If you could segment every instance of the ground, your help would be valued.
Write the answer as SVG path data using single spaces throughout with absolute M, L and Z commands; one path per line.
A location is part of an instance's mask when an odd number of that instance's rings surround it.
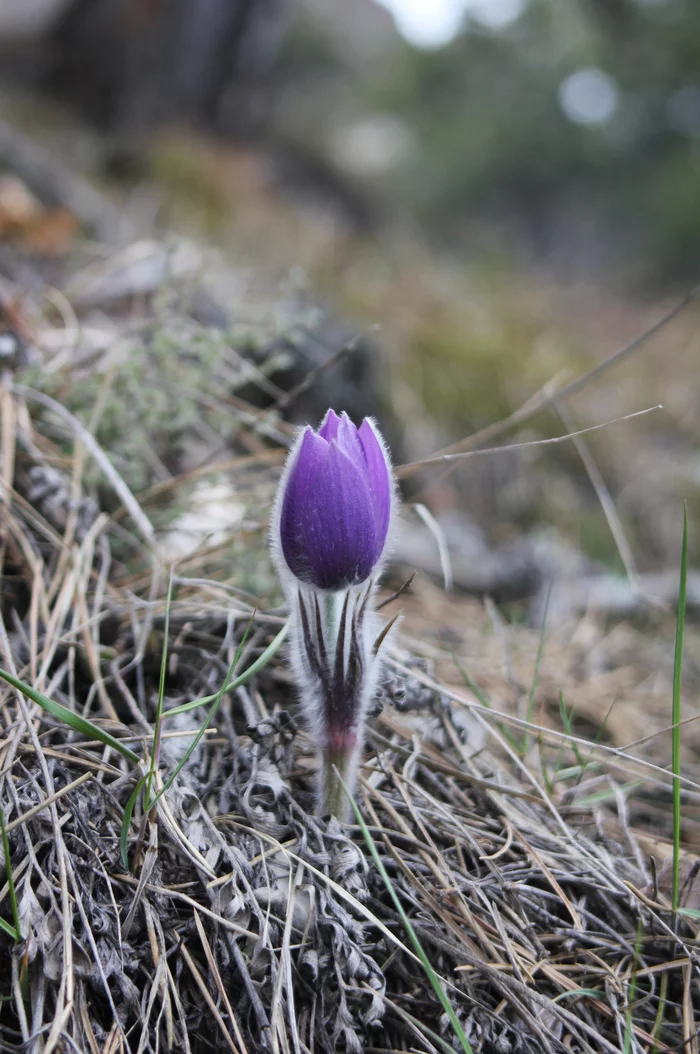
M 279 637 L 286 617 L 265 546 L 269 507 L 292 428 L 279 380 L 326 309 L 311 287 L 281 276 L 289 261 L 233 256 L 181 231 L 145 240 L 133 234 L 134 211 L 124 211 L 132 230 L 118 248 L 65 223 L 58 240 L 39 249 L 22 224 L 3 250 L 2 533 L 0 794 L 7 840 L 0 898 L 0 1051 L 156 1051 L 665 1051 L 696 1050 L 697 789 L 700 749 L 692 702 L 698 682 L 700 647 L 695 625 L 686 628 L 682 738 L 680 912 L 674 912 L 671 738 L 677 567 L 664 603 L 590 604 L 539 594 L 539 608 L 445 592 L 439 580 L 423 574 L 383 614 L 404 613 L 388 647 L 386 670 L 356 795 L 361 821 L 345 824 L 314 814 L 314 753 Z M 398 564 L 389 569 L 386 599 L 407 576 Z M 307 363 L 301 371 L 323 399 L 323 378 Z M 255 229 L 253 201 L 242 231 Z M 218 704 L 207 729 L 200 715 Z M 168 713 L 199 699 L 196 709 Z

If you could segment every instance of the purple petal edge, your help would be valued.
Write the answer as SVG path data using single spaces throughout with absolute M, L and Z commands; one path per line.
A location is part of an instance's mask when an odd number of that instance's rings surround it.
M 358 434 L 367 464 L 369 486 L 373 497 L 376 518 L 378 539 L 381 550 L 386 539 L 391 512 L 392 494 L 391 470 L 384 449 L 371 422 L 366 418 L 359 429 Z
M 337 437 L 340 419 L 333 409 L 329 408 L 318 431 L 318 436 L 329 442 Z

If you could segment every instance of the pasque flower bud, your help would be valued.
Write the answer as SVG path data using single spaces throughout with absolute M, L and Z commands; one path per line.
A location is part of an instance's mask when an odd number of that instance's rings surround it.
M 318 433 L 306 428 L 292 451 L 281 489 L 282 499 L 279 518 L 279 539 L 281 554 L 289 571 L 301 582 L 318 589 L 335 591 L 367 581 L 380 560 L 386 543 L 393 502 L 393 487 L 390 464 L 381 438 L 373 422 L 367 418 L 357 429 L 345 413 L 340 418 L 330 409 Z
M 308 426 L 294 444 L 280 483 L 271 524 L 271 548 L 291 609 L 291 656 L 308 721 L 320 749 L 319 797 L 322 810 L 342 817 L 346 812 L 345 797 L 336 773 L 351 787 L 363 742 L 365 715 L 376 685 L 378 667 L 376 639 L 379 628 L 373 605 L 376 583 L 390 538 L 395 505 L 395 486 L 388 452 L 375 423 L 367 418 L 357 429 L 345 413 L 339 417 L 330 409 L 317 433 Z

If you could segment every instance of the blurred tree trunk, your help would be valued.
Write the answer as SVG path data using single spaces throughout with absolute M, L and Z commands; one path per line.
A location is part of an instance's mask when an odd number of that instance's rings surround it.
M 225 135 L 244 136 L 258 128 L 267 110 L 273 67 L 285 21 L 287 0 L 70 0 L 45 37 L 47 59 L 43 78 L 51 91 L 74 102 L 86 116 L 105 128 L 136 139 L 157 125 L 170 121 L 193 121 Z

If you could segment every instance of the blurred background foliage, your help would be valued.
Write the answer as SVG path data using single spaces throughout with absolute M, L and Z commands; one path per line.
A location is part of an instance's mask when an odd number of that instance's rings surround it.
M 419 48 L 377 30 L 364 43 L 358 31 L 350 48 L 347 35 L 320 32 L 314 9 L 302 6 L 285 42 L 281 74 L 292 82 L 291 94 L 281 100 L 282 125 L 326 141 L 342 165 L 375 181 L 446 246 L 460 254 L 507 249 L 547 263 L 570 278 L 589 277 L 603 267 L 623 282 L 664 287 L 696 273 L 700 219 L 700 63 L 700 8 L 687 0 L 531 0 L 510 6 L 511 18 L 495 29 L 465 11 L 461 30 L 442 47 Z M 336 124 L 339 118 L 346 123 L 345 142 Z M 368 5 L 360 2 L 356 14 L 359 23 Z
M 233 330 L 251 304 L 283 340 L 285 327 L 313 303 L 325 319 L 342 319 L 344 336 L 316 337 L 307 362 L 336 353 L 349 332 L 363 335 L 352 385 L 340 370 L 333 391 L 320 386 L 318 400 L 379 415 L 400 461 L 420 458 L 511 413 L 551 382 L 562 386 L 651 325 L 700 272 L 700 6 L 687 0 L 382 0 L 212 0 L 205 9 L 195 0 L 166 5 L 115 0 L 33 0 L 23 9 L 53 9 L 41 32 L 8 30 L 20 10 L 12 0 L 0 0 L 0 65 L 4 79 L 1 113 L 42 141 L 53 155 L 89 174 L 132 217 L 143 238 L 175 232 L 217 246 L 227 263 L 219 278 L 207 276 Z M 683 497 L 695 504 L 700 476 L 697 312 L 692 308 L 631 361 L 573 399 L 569 409 L 578 427 L 599 424 L 662 402 L 664 411 L 590 435 L 587 442 L 642 570 L 676 563 Z M 467 461 L 456 472 L 406 488 L 442 515 L 458 511 L 499 543 L 550 526 L 594 560 L 619 570 L 620 556 L 585 467 L 573 446 L 562 445 Z M 137 435 L 131 422 L 152 420 L 135 395 L 177 350 L 177 332 L 155 333 L 114 386 L 129 397 L 103 414 L 111 437 Z M 204 336 L 207 354 L 177 366 L 190 391 L 208 390 L 221 343 Z M 562 434 L 563 422 L 550 410 L 511 435 L 516 442 Z M 409 13 L 424 27 L 435 26 L 440 10 L 452 19 L 449 29 L 429 39 L 401 32 Z M 158 413 L 170 423 L 155 446 L 179 449 L 174 433 L 189 401 L 173 416 L 162 393 Z M 17 82 L 42 88 L 45 109 L 30 108 L 15 95 Z M 90 134 L 55 105 L 67 99 L 94 126 Z M 323 410 L 306 401 L 295 408 L 310 418 Z M 129 465 L 135 440 L 115 453 Z
M 365 2 L 343 9 L 304 0 L 284 41 L 271 126 L 296 143 L 309 144 L 375 206 L 362 255 L 343 253 L 334 292 L 357 317 L 381 321 L 392 367 L 393 400 L 410 425 L 404 438 L 410 455 L 417 456 L 505 416 L 554 377 L 559 384 L 584 371 L 645 328 L 700 272 L 700 6 L 683 0 L 502 0 L 446 5 L 462 15 L 444 39 L 419 48 L 396 32 L 384 8 Z M 660 338 L 620 371 L 574 401 L 575 416 L 581 427 L 658 402 L 665 404 L 660 415 L 589 438 L 588 442 L 643 568 L 676 559 L 681 496 L 694 499 L 698 470 L 696 314 Z M 488 468 L 471 463 L 458 473 L 457 503 L 498 536 L 552 522 L 592 558 L 619 569 L 619 556 L 580 458 L 572 447 L 555 447 L 542 454 L 492 458 Z M 560 433 L 563 424 L 549 412 L 516 437 L 528 439 Z M 435 505 L 449 508 L 456 499 L 438 483 L 426 492 Z M 399 14 L 422 6 L 386 1 Z M 426 412 L 432 429 L 415 424 Z

